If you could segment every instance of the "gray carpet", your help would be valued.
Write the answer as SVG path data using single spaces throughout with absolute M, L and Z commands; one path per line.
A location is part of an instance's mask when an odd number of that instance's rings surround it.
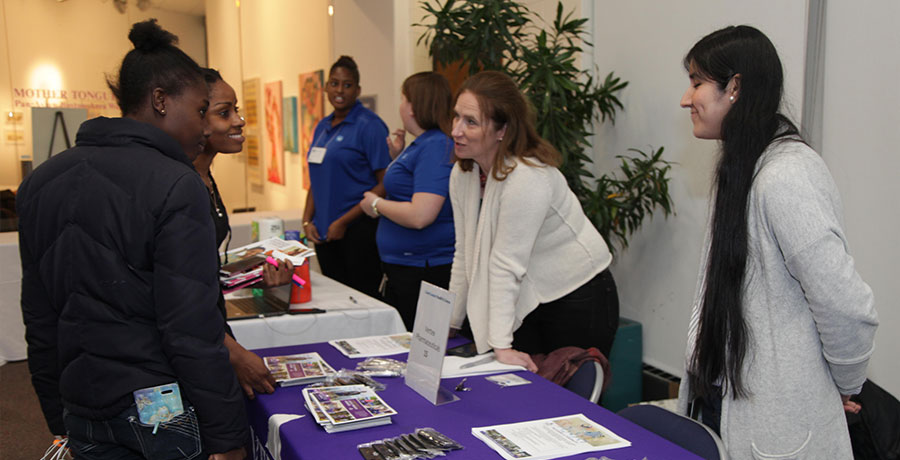
M 41 412 L 37 397 L 30 382 L 30 375 L 26 361 L 17 361 L 0 366 L 0 460 L 39 460 L 51 443 L 53 438 L 48 429 Z

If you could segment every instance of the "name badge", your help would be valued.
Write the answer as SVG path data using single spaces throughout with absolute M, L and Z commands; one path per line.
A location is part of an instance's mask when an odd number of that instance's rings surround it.
M 323 162 L 326 152 L 326 148 L 322 147 L 312 147 L 309 154 L 308 159 L 308 163 L 316 164 L 320 164 Z

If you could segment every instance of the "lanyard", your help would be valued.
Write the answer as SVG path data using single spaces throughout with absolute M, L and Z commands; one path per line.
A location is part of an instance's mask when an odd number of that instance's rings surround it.
M 312 146 L 315 147 L 323 147 L 327 150 L 328 145 L 339 135 L 342 130 L 344 126 L 344 125 L 342 122 L 340 126 L 327 142 L 326 142 L 324 146 L 320 146 L 316 144 L 318 144 L 318 140 L 320 140 L 325 133 L 325 131 L 323 131 L 322 135 L 320 135 L 318 139 L 314 139 L 313 142 Z

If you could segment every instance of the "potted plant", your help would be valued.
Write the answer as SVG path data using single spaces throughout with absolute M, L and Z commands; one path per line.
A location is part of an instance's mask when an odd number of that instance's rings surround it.
M 451 83 L 462 83 L 451 72 L 467 71 L 470 75 L 482 70 L 499 70 L 508 73 L 519 85 L 534 107 L 539 134 L 562 153 L 563 163 L 560 168 L 585 211 L 614 252 L 616 244 L 627 248 L 629 237 L 658 206 L 667 217 L 673 209 L 668 187 L 671 164 L 662 158 L 663 147 L 646 152 L 631 148 L 635 156 L 620 156 L 620 174 L 608 173 L 596 178 L 586 167 L 593 161 L 584 151 L 591 147 L 588 140 L 595 121 L 615 123 L 616 110 L 624 108 L 616 95 L 629 84 L 610 73 L 601 81 L 595 81 L 586 71 L 578 69 L 576 62 L 584 39 L 586 18 L 573 19 L 571 13 L 564 15 L 562 4 L 558 2 L 555 19 L 546 31 L 534 25 L 540 18 L 523 5 L 513 0 L 472 0 L 459 2 L 455 0 L 429 0 L 421 3 L 426 13 L 421 24 L 426 30 L 418 40 L 427 46 L 438 71 L 449 69 Z

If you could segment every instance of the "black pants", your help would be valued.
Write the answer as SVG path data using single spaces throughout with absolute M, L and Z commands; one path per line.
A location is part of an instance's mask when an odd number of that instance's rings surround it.
M 519 329 L 514 332 L 513 349 L 531 354 L 546 353 L 567 346 L 575 346 L 583 348 L 597 347 L 608 358 L 618 326 L 619 304 L 615 282 L 609 270 L 605 270 L 577 289 L 561 298 L 545 304 L 541 304 L 533 311 L 527 315 Z
M 384 295 L 385 301 L 397 309 L 408 331 L 412 331 L 416 312 L 421 282 L 424 281 L 446 289 L 449 285 L 450 275 L 452 264 L 421 267 L 383 263 L 384 272 L 387 276 Z
M 363 215 L 349 225 L 343 238 L 339 240 L 320 243 L 315 245 L 316 257 L 324 275 L 372 297 L 379 298 L 378 290 L 382 277 L 381 265 L 375 240 L 375 235 L 377 227 L 377 220 Z
M 192 407 L 185 404 L 185 412 L 168 422 L 161 423 L 158 428 L 140 422 L 137 407 L 133 405 L 118 415 L 110 419 L 100 421 L 90 420 L 64 411 L 64 421 L 69 438 L 69 446 L 75 451 L 77 459 L 90 460 L 140 460 L 150 458 L 207 458 L 208 454 L 203 452 L 197 418 Z

